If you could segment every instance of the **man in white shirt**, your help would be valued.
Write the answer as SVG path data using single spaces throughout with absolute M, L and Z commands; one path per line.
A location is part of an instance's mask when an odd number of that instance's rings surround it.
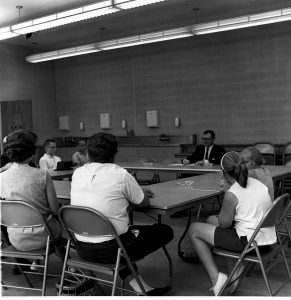
M 51 171 L 57 169 L 57 163 L 61 161 L 61 158 L 55 155 L 56 149 L 56 141 L 52 139 L 47 139 L 44 144 L 45 152 L 45 154 L 41 157 L 39 161 L 39 165 L 40 169 L 43 169 Z
M 77 150 L 73 155 L 72 157 L 72 161 L 75 166 L 81 166 L 88 162 L 87 152 L 86 147 L 86 141 L 82 139 L 78 141 Z
M 105 133 L 97 133 L 90 137 L 87 144 L 87 150 L 90 162 L 75 170 L 72 178 L 71 191 L 71 205 L 86 206 L 94 209 L 100 212 L 109 219 L 120 237 L 129 255 L 132 260 L 140 259 L 164 246 L 172 240 L 173 236 L 173 230 L 168 226 L 164 224 L 159 224 L 139 226 L 129 226 L 129 218 L 127 210 L 129 205 L 141 207 L 149 205 L 149 198 L 154 196 L 151 191 L 146 189 L 142 190 L 132 175 L 122 168 L 114 163 L 114 158 L 117 152 L 117 139 L 113 135 Z M 118 246 L 116 240 L 112 237 L 104 236 L 96 238 L 80 236 L 76 236 L 78 242 L 76 249 L 81 257 L 86 260 L 102 263 L 115 263 Z M 123 280 L 127 279 L 130 285 L 135 291 L 140 292 L 140 288 L 127 267 L 118 273 Z M 152 296 L 156 295 L 160 295 L 168 291 L 171 287 L 153 288 L 145 283 L 141 277 L 139 276 L 148 295 Z

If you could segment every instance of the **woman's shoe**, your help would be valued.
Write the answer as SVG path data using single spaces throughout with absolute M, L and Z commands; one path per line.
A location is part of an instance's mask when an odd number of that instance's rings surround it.
M 158 288 L 154 288 L 146 293 L 148 294 L 146 295 L 151 296 L 160 296 L 166 293 L 171 290 L 171 286 L 165 286 L 163 287 Z

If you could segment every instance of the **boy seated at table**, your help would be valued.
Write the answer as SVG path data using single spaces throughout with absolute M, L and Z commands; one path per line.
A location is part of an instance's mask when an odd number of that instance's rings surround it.
M 55 155 L 56 149 L 56 141 L 52 139 L 46 139 L 44 143 L 45 152 L 43 156 L 41 157 L 39 161 L 39 165 L 40 169 L 42 169 L 52 171 L 57 169 L 57 163 L 61 161 L 61 159 L 60 157 Z
M 73 154 L 72 159 L 73 165 L 78 167 L 81 166 L 82 166 L 88 162 L 87 152 L 86 145 L 86 141 L 83 139 L 82 139 L 78 141 L 77 147 L 77 151 Z
M 147 189 L 142 189 L 132 175 L 124 169 L 114 163 L 114 158 L 117 152 L 117 139 L 113 135 L 105 133 L 97 133 L 90 137 L 87 144 L 87 150 L 90 162 L 81 167 L 76 169 L 72 177 L 71 190 L 71 205 L 86 206 L 97 210 L 107 217 L 112 223 L 127 251 L 129 256 L 133 260 L 140 259 L 162 247 L 169 243 L 173 237 L 173 230 L 168 226 L 164 224 L 158 224 L 139 226 L 129 226 L 129 218 L 127 209 L 129 205 L 141 207 L 149 205 L 149 198 L 153 197 L 153 193 Z M 90 261 L 102 263 L 115 263 L 118 247 L 116 240 L 111 236 L 105 236 L 96 238 L 80 236 L 76 236 L 78 241 L 76 250 L 83 259 Z M 140 292 L 140 288 L 128 268 L 120 270 L 119 275 L 123 280 L 127 279 L 129 284 L 135 292 Z M 169 286 L 158 288 L 154 288 L 149 285 L 139 276 L 148 295 L 160 295 L 170 290 Z

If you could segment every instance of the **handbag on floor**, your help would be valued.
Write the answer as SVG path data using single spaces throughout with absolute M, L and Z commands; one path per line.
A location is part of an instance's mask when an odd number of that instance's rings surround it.
M 79 277 L 72 274 L 69 274 L 69 276 L 66 276 L 64 282 L 62 293 L 61 295 L 64 296 L 105 296 L 105 294 L 102 288 L 99 283 L 95 280 L 89 278 Z M 57 282 L 56 284 L 56 288 L 57 294 L 59 293 L 60 283 L 61 282 Z M 78 269 L 79 270 L 75 273 L 85 274 L 82 270 Z

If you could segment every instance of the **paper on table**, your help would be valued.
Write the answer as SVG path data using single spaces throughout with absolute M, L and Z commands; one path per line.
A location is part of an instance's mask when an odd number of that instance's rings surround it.
M 183 166 L 183 164 L 181 163 L 176 163 L 172 164 L 169 164 L 169 166 Z

